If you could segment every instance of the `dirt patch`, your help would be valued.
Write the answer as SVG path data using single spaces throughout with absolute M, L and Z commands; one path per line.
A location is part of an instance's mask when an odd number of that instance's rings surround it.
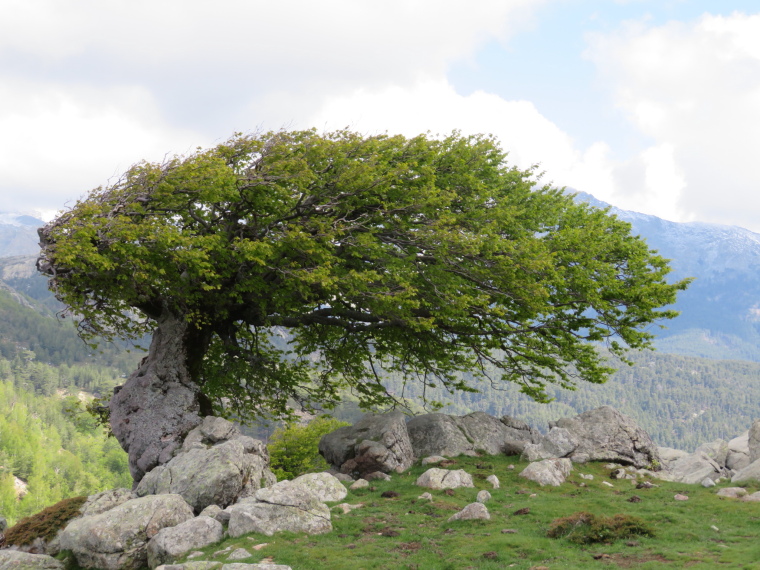
M 621 568 L 637 568 L 648 562 L 656 561 L 665 564 L 671 564 L 673 561 L 661 555 L 652 553 L 640 553 L 630 554 L 614 553 L 604 560 L 612 562 Z

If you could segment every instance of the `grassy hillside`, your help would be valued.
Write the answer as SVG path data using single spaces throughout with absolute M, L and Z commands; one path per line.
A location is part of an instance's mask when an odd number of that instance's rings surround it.
M 715 495 L 717 489 L 654 481 L 660 487 L 637 490 L 630 480 L 610 481 L 609 471 L 601 464 L 576 465 L 567 482 L 559 487 L 542 487 L 517 475 L 527 464 L 503 457 L 459 458 L 448 469 L 463 469 L 474 476 L 475 487 L 447 491 L 431 491 L 432 501 L 417 498 L 427 490 L 413 484 L 425 468 L 417 466 L 388 482 L 374 481 L 369 489 L 350 491 L 345 502 L 359 507 L 345 514 L 341 509 L 332 508 L 332 533 L 311 536 L 282 533 L 272 537 L 251 534 L 202 549 L 205 555 L 193 559 L 226 561 L 231 551 L 243 547 L 252 555 L 240 563 L 270 562 L 290 565 L 293 569 L 370 570 L 524 569 L 654 568 L 755 568 L 760 558 L 758 504 L 721 499 Z M 623 515 L 629 523 L 636 520 L 654 536 L 631 534 L 617 539 L 601 529 L 589 533 L 582 525 L 572 526 L 558 538 L 546 537 L 554 520 L 581 512 L 608 517 Z M 486 504 L 492 519 L 485 521 L 448 521 L 449 517 L 474 500 L 479 489 L 489 490 L 493 497 Z M 493 473 L 501 480 L 501 488 L 494 491 L 484 478 Z M 584 537 L 602 540 L 585 544 L 573 542 Z M 680 492 L 690 497 L 684 503 L 673 499 Z M 580 474 L 593 474 L 594 480 L 581 479 Z M 757 491 L 757 486 L 749 486 L 749 492 Z M 630 502 L 635 495 L 641 502 Z

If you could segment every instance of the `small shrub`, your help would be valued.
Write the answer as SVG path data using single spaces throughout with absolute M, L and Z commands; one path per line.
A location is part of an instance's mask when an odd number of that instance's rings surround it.
M 322 471 L 329 467 L 318 451 L 318 443 L 323 436 L 349 424 L 326 416 L 315 419 L 306 426 L 290 425 L 275 431 L 271 438 L 268 446 L 270 457 L 270 467 L 279 480 L 291 479 L 304 473 Z
M 644 536 L 653 537 L 654 533 L 643 520 L 633 516 L 621 514 L 617 514 L 612 517 L 599 516 L 586 512 L 579 512 L 568 516 L 556 519 L 552 523 L 546 535 L 550 538 L 564 538 L 576 544 L 587 544 L 605 542 L 611 542 L 623 538 L 629 538 L 635 536 Z
M 16 525 L 8 529 L 5 534 L 6 546 L 15 545 L 19 546 L 30 544 L 37 538 L 41 538 L 47 541 L 55 537 L 56 533 L 72 519 L 80 514 L 80 508 L 86 500 L 87 496 L 82 496 L 65 499 L 44 509 L 38 513 L 29 517 L 21 519 Z

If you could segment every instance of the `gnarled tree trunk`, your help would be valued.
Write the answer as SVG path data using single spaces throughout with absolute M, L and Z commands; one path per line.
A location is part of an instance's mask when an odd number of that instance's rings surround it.
M 130 471 L 136 485 L 149 470 L 170 460 L 174 451 L 181 445 L 187 433 L 201 422 L 203 416 L 210 412 L 201 409 L 199 388 L 194 380 L 208 344 L 208 334 L 190 325 L 180 316 L 166 313 L 160 317 L 147 355 L 141 362 L 139 367 L 115 393 L 110 403 L 110 421 L 112 431 L 129 456 Z

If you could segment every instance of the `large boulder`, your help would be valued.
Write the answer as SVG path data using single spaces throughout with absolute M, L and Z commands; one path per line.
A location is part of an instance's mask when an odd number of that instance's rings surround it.
M 553 486 L 560 486 L 566 479 L 572 470 L 572 462 L 566 458 L 559 458 L 555 459 L 548 459 L 531 463 L 518 475 L 538 483 L 542 486 L 550 485 Z
M 328 463 L 341 472 L 359 475 L 380 471 L 384 473 L 403 472 L 411 466 L 414 460 L 412 448 L 406 426 L 405 417 L 401 412 L 391 412 L 384 414 L 367 414 L 354 425 L 343 427 L 322 437 L 319 444 L 319 451 Z
M 750 464 L 749 441 L 749 430 L 741 435 L 733 439 L 728 442 L 728 451 L 726 461 L 726 467 L 734 471 L 739 471 Z
M 632 465 L 638 468 L 649 468 L 660 465 L 661 461 L 656 445 L 648 434 L 629 417 L 608 406 L 603 406 L 570 418 L 564 418 L 550 423 L 550 428 L 558 427 L 566 429 L 579 444 L 568 457 L 574 462 L 601 461 L 609 461 Z
M 474 487 L 472 476 L 463 470 L 449 470 L 437 468 L 430 468 L 417 478 L 416 485 L 436 490 L 450 489 L 454 489 L 462 487 Z
M 529 462 L 541 461 L 540 460 L 565 457 L 570 455 L 577 449 L 579 442 L 573 434 L 566 429 L 558 427 L 552 427 L 549 431 L 546 436 L 542 437 L 538 443 L 529 443 L 525 445 L 521 456 Z
M 100 514 L 77 519 L 68 524 L 60 534 L 61 549 L 71 550 L 79 566 L 104 570 L 135 570 L 147 566 L 147 542 L 163 528 L 172 527 L 193 518 L 193 510 L 179 494 L 148 496 L 131 500 Z
M 89 496 L 80 509 L 81 516 L 91 516 L 103 513 L 124 503 L 138 497 L 132 491 L 124 488 L 118 488 L 105 491 Z
M 437 455 L 452 457 L 482 451 L 490 455 L 505 454 L 513 455 L 522 453 L 525 444 L 537 442 L 541 435 L 523 422 L 506 416 L 500 420 L 482 412 L 475 412 L 464 416 L 455 416 L 438 413 L 420 415 L 409 421 L 407 427 L 415 458 L 420 458 Z
M 673 448 L 663 447 L 657 447 L 660 458 L 662 468 L 667 470 L 674 462 L 683 457 L 690 455 L 688 452 L 681 450 Z
M 309 473 L 296 477 L 292 482 L 293 484 L 300 485 L 308 489 L 316 495 L 320 501 L 327 502 L 339 501 L 343 499 L 347 496 L 347 489 L 341 481 L 329 473 L 324 472 L 320 473 Z
M 0 570 L 64 570 L 64 564 L 51 556 L 40 554 L 34 554 L 15 550 L 5 549 L 0 551 Z
M 223 419 L 209 416 L 203 419 L 203 423 L 189 433 L 181 449 L 174 458 L 164 465 L 158 466 L 144 476 L 135 490 L 138 496 L 162 494 L 179 494 L 192 506 L 196 513 L 213 504 L 225 507 L 253 494 L 256 490 L 274 483 L 276 479 L 269 469 L 269 455 L 265 444 L 258 440 L 242 435 L 233 424 Z
M 658 477 L 665 480 L 690 484 L 696 484 L 701 482 L 706 478 L 714 480 L 721 476 L 723 472 L 720 464 L 713 460 L 704 452 L 698 451 L 693 454 L 689 454 L 678 459 L 674 462 L 670 464 L 668 470 L 659 472 Z
M 703 454 L 708 457 L 720 466 L 721 469 L 725 468 L 729 451 L 728 443 L 721 439 L 708 443 L 702 444 L 695 450 L 694 454 Z
M 749 462 L 752 463 L 760 459 L 760 419 L 756 419 L 753 423 L 748 433 Z
M 286 531 L 298 533 L 321 534 L 332 530 L 330 512 L 328 508 L 315 494 L 305 487 L 289 481 L 282 481 L 270 487 L 258 490 L 254 496 L 243 500 L 225 509 L 230 515 L 228 530 L 230 536 L 235 537 L 252 532 L 256 532 L 270 536 L 277 532 Z
M 221 523 L 214 519 L 206 516 L 200 516 L 181 523 L 177 526 L 164 528 L 151 538 L 147 546 L 148 565 L 153 568 L 162 564 L 171 563 L 190 551 L 199 549 L 222 540 L 224 536 L 224 531 Z
M 736 472 L 731 479 L 732 484 L 746 481 L 760 481 L 760 459 L 753 462 Z

